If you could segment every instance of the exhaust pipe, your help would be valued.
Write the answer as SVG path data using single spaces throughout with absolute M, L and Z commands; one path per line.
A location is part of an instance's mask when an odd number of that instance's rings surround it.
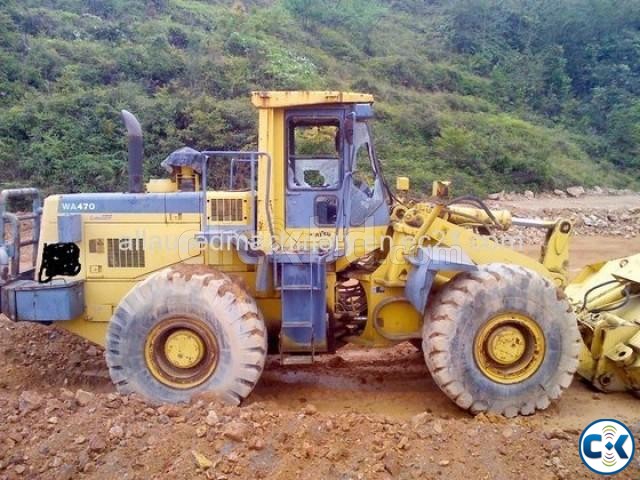
M 142 130 L 139 122 L 135 116 L 126 110 L 122 110 L 121 113 L 127 131 L 128 147 L 128 161 L 129 183 L 129 193 L 143 193 L 143 147 Z

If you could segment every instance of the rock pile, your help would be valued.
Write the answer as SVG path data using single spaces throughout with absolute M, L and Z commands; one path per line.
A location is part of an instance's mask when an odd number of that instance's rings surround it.
M 532 192 L 526 192 L 522 195 L 502 192 L 488 196 L 490 208 L 507 208 L 516 217 L 546 220 L 568 219 L 574 224 L 574 235 L 585 236 L 609 236 L 630 239 L 640 236 L 640 194 L 624 190 L 602 189 L 598 187 L 587 189 L 580 187 L 571 187 L 565 191 L 557 190 L 553 193 L 536 194 L 532 196 Z M 542 230 L 527 228 L 513 228 L 506 234 L 498 233 L 498 238 L 516 242 L 516 244 L 540 244 L 544 239 L 546 233 Z M 638 198 L 631 206 L 623 201 L 609 202 L 604 205 L 611 205 L 610 209 L 604 206 L 599 199 L 604 195 Z M 582 199 L 573 206 L 569 200 L 563 202 L 553 202 L 559 198 Z
M 232 479 L 257 478 L 432 478 L 443 475 L 453 479 L 466 478 L 471 473 L 479 478 L 489 475 L 510 479 L 513 472 L 524 478 L 534 474 L 541 478 L 567 478 L 584 473 L 573 450 L 578 433 L 531 430 L 525 420 L 509 421 L 489 416 L 438 419 L 426 411 L 406 420 L 378 415 L 351 413 L 322 413 L 309 403 L 296 412 L 254 402 L 244 407 L 229 407 L 205 396 L 183 406 L 154 406 L 135 396 L 119 397 L 120 407 L 112 408 L 112 394 L 97 393 L 88 398 L 84 390 L 59 389 L 42 394 L 24 389 L 16 398 L 4 391 L 0 399 L 0 479 L 31 478 L 164 478 L 187 479 L 197 478 Z M 488 444 L 504 450 L 496 461 L 494 450 Z M 77 398 L 89 400 L 81 405 Z M 51 423 L 52 414 L 59 420 Z

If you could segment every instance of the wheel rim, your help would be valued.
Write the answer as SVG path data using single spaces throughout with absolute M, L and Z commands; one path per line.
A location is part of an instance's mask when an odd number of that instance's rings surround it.
M 523 314 L 512 312 L 506 312 L 498 315 L 489 320 L 480 330 L 476 336 L 474 343 L 474 355 L 477 366 L 485 376 L 498 383 L 507 384 L 519 383 L 528 379 L 538 370 L 544 359 L 546 352 L 546 344 L 543 332 L 539 325 L 531 318 Z
M 189 315 L 174 315 L 165 318 L 158 322 L 148 334 L 145 344 L 145 360 L 147 367 L 154 378 L 165 385 L 173 388 L 182 389 L 193 388 L 205 382 L 215 371 L 218 364 L 219 352 L 217 339 L 209 327 L 197 317 Z

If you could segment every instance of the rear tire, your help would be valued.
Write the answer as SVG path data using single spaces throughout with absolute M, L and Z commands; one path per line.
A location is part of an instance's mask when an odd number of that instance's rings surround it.
M 423 331 L 423 348 L 427 365 L 436 383 L 459 406 L 473 413 L 492 412 L 510 417 L 533 414 L 537 410 L 543 410 L 570 385 L 577 367 L 581 341 L 575 316 L 563 292 L 546 279 L 534 272 L 518 266 L 499 264 L 480 266 L 477 271 L 460 274 L 442 288 L 431 301 L 425 316 Z
M 112 380 L 120 393 L 137 393 L 152 401 L 172 403 L 187 402 L 197 393 L 211 392 L 230 404 L 238 404 L 250 394 L 262 373 L 266 357 L 267 337 L 264 321 L 253 299 L 226 275 L 210 267 L 199 265 L 177 265 L 154 274 L 135 286 L 123 299 L 113 315 L 107 334 L 106 358 Z

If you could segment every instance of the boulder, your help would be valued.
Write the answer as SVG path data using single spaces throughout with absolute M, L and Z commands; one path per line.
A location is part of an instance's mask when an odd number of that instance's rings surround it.
M 205 419 L 205 423 L 209 426 L 215 426 L 219 421 L 219 419 L 215 411 L 211 410 L 210 410 L 207 415 Z
M 566 189 L 568 195 L 574 198 L 577 198 L 582 196 L 586 193 L 584 187 L 580 186 L 573 186 L 575 187 L 570 187 Z
M 197 467 L 203 470 L 207 470 L 213 466 L 213 462 L 208 458 L 204 455 L 194 450 L 192 453 L 195 463 Z
M 42 406 L 43 402 L 43 398 L 37 393 L 33 391 L 25 390 L 20 394 L 18 402 L 18 407 L 21 413 L 25 414 L 38 409 Z
M 238 442 L 243 442 L 249 433 L 249 427 L 245 424 L 241 422 L 237 421 L 233 421 L 227 424 L 223 432 L 223 435 L 233 441 Z
M 78 389 L 75 394 L 75 401 L 79 406 L 84 407 L 88 405 L 94 401 L 95 396 L 93 393 Z

